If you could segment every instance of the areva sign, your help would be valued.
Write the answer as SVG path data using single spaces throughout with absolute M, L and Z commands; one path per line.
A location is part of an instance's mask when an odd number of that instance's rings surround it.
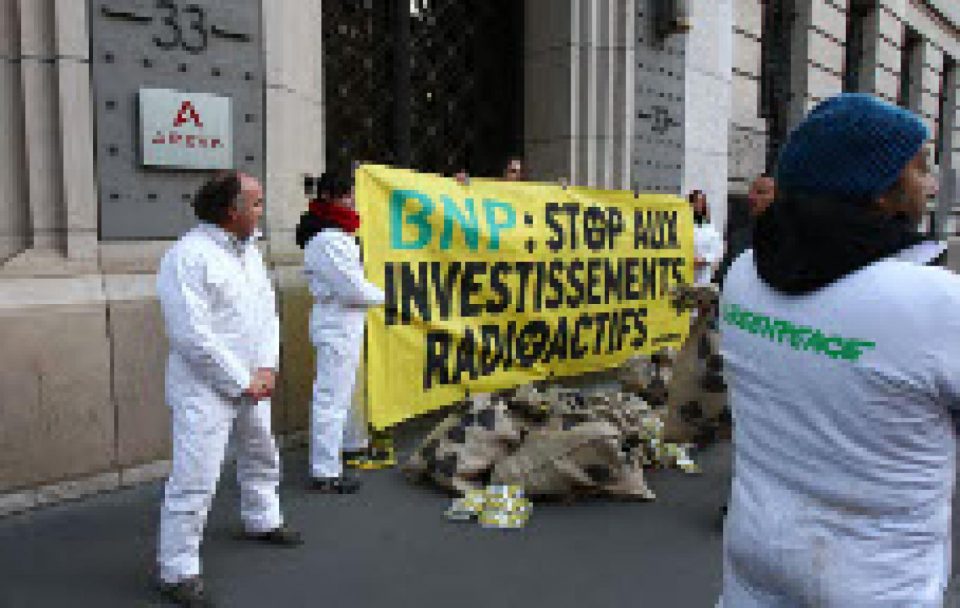
M 203 93 L 190 93 L 168 89 L 139 89 L 141 145 L 141 158 L 143 166 L 197 169 L 233 169 L 232 98 Z

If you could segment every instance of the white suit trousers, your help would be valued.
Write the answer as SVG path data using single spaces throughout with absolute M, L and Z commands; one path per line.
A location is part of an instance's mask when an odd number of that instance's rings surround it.
M 161 513 L 158 560 L 161 580 L 172 583 L 200 574 L 199 548 L 208 513 L 216 488 L 232 429 L 237 462 L 237 477 L 241 495 L 241 515 L 246 531 L 253 533 L 266 532 L 279 527 L 282 523 L 278 492 L 280 477 L 280 463 L 278 451 L 271 430 L 270 400 L 265 400 L 255 404 L 252 400 L 244 399 L 236 403 L 220 400 L 211 400 L 201 405 L 194 403 L 178 403 L 173 408 L 173 465 L 165 490 L 165 496 Z
M 354 384 L 354 388 L 351 392 L 351 403 L 345 424 L 342 451 L 359 451 L 366 450 L 369 446 L 369 435 L 367 427 L 366 413 L 363 409 L 363 403 L 352 403 L 356 390 L 356 378 Z
M 363 328 L 361 323 L 358 331 L 316 340 L 316 355 L 317 371 L 313 389 L 313 400 L 311 410 L 311 473 L 314 478 L 334 478 L 342 475 L 342 449 L 360 449 L 366 447 L 366 431 L 363 413 L 352 405 L 361 353 Z

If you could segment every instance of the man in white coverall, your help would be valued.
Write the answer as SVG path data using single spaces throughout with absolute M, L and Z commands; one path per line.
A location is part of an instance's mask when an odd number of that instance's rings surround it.
M 315 303 L 310 316 L 310 337 L 316 349 L 316 374 L 311 412 L 310 470 L 313 488 L 322 492 L 346 494 L 359 490 L 359 479 L 344 475 L 342 451 L 362 449 L 365 424 L 360 413 L 351 406 L 362 349 L 366 314 L 369 307 L 383 304 L 385 295 L 381 289 L 365 279 L 358 244 L 354 235 L 359 226 L 360 219 L 354 208 L 352 185 L 349 178 L 328 172 L 322 176 L 317 187 L 318 198 L 310 202 L 309 210 L 302 215 L 296 234 L 296 242 L 304 251 L 305 272 Z M 345 439 L 350 439 L 353 445 L 345 445 Z
M 951 504 L 955 481 L 956 439 L 952 416 L 960 402 L 960 277 L 929 263 L 943 250 L 940 244 L 923 242 L 916 229 L 928 196 L 935 190 L 924 149 L 929 131 L 916 115 L 867 94 L 843 94 L 820 103 L 787 139 L 777 165 L 778 198 L 758 219 L 752 248 L 739 257 L 727 274 L 720 304 L 721 347 L 734 422 L 734 471 L 730 507 L 725 530 L 722 604 L 728 608 L 820 606 L 827 608 L 940 607 L 950 571 Z
M 280 467 L 278 451 L 271 432 L 270 397 L 273 391 L 279 353 L 279 325 L 272 286 L 261 256 L 254 243 L 256 227 L 263 212 L 263 190 L 255 178 L 230 171 L 218 175 L 200 189 L 193 204 L 200 224 L 180 239 L 163 257 L 158 275 L 157 288 L 170 346 L 166 375 L 166 396 L 173 418 L 173 462 L 161 512 L 158 555 L 160 590 L 167 598 L 187 607 L 213 605 L 204 591 L 200 574 L 199 548 L 206 520 L 232 430 L 237 451 L 237 474 L 241 495 L 241 513 L 247 538 L 283 546 L 300 545 L 300 536 L 282 523 L 278 493 Z

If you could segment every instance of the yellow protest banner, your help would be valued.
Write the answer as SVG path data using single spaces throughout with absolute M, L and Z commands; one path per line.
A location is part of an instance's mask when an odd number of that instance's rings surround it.
M 686 201 L 676 196 L 562 187 L 556 184 L 475 180 L 465 187 L 452 179 L 368 164 L 357 170 L 356 197 L 362 218 L 361 234 L 367 277 L 386 291 L 386 305 L 368 315 L 367 392 L 369 422 L 378 430 L 464 398 L 469 393 L 496 391 L 552 376 L 569 376 L 616 366 L 633 355 L 681 345 L 689 329 L 689 314 L 677 312 L 670 304 L 667 291 L 681 282 L 693 282 L 693 216 Z

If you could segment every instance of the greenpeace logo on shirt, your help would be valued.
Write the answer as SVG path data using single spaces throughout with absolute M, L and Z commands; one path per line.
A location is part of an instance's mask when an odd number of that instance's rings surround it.
M 735 304 L 723 304 L 720 317 L 724 323 L 754 335 L 758 335 L 780 345 L 788 346 L 797 351 L 812 352 L 835 359 L 850 361 L 856 361 L 863 355 L 865 350 L 875 348 L 876 343 L 852 338 L 845 338 L 835 335 L 829 335 L 817 328 L 795 325 L 790 322 L 747 310 Z

